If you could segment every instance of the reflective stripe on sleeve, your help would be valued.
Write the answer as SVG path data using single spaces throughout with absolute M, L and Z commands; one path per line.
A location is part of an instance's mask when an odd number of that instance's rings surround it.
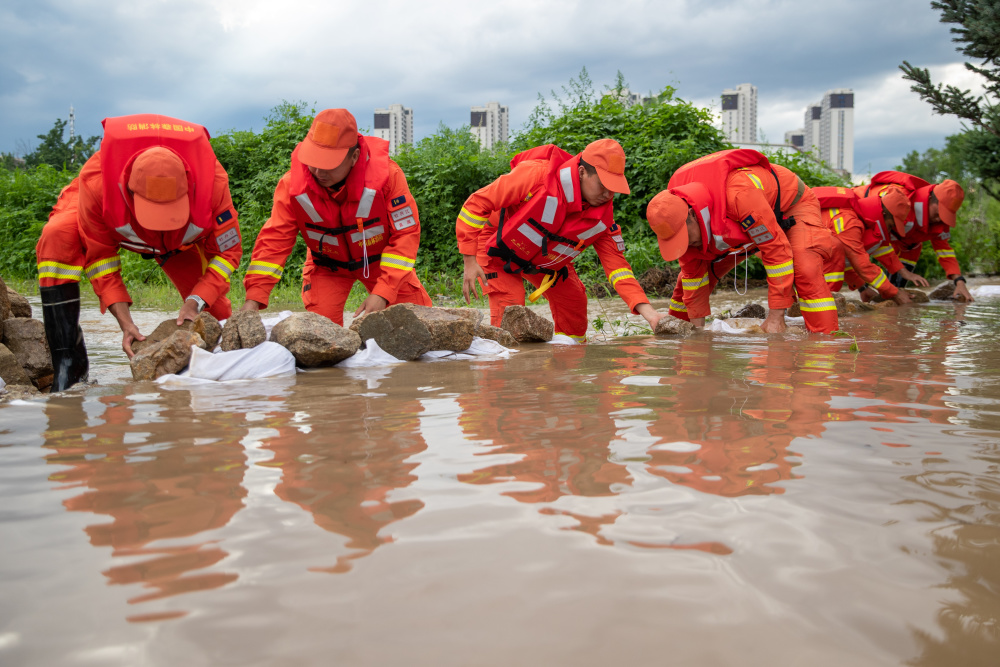
M 121 259 L 117 255 L 115 256 L 99 260 L 86 267 L 86 275 L 89 280 L 93 280 L 104 276 L 114 272 L 120 272 L 121 268 Z
M 54 261 L 43 261 L 38 263 L 37 267 L 39 279 L 45 278 L 58 279 L 69 279 L 77 282 L 81 280 L 83 273 L 83 267 L 59 263 Z
M 708 274 L 707 272 L 700 277 L 692 278 L 682 278 L 682 289 L 685 291 L 695 291 L 709 284 Z
M 762 184 L 759 178 L 753 173 L 747 172 L 746 174 L 756 188 L 760 190 L 764 189 Z
M 892 246 L 880 246 L 875 252 L 870 255 L 874 258 L 879 258 L 885 256 L 894 252 Z
M 953 258 L 956 256 L 954 250 L 938 249 L 934 251 L 939 259 L 944 258 Z
M 833 297 L 820 299 L 808 300 L 804 299 L 800 300 L 800 310 L 804 312 L 836 311 L 836 304 Z
M 793 260 L 777 265 L 764 265 L 766 273 L 768 277 L 777 277 L 794 274 Z
M 887 278 L 886 274 L 880 269 L 878 275 L 875 279 L 871 284 L 876 290 L 880 289 L 882 285 L 886 282 Z
M 623 268 L 613 271 L 609 276 L 609 278 L 613 287 L 622 279 L 630 278 L 634 279 L 635 277 L 631 269 L 627 268 Z
M 234 268 L 228 261 L 221 257 L 217 256 L 212 258 L 208 264 L 208 269 L 214 270 L 224 278 L 228 283 L 234 270 Z
M 841 215 L 833 220 L 834 229 L 837 234 L 843 233 L 844 229 L 844 220 Z
M 916 267 L 917 261 L 910 260 L 902 258 L 900 258 L 902 263 L 910 270 Z
M 411 259 L 404 256 L 382 252 L 380 265 L 384 267 L 388 267 L 406 271 L 412 271 L 414 267 L 415 259 Z
M 824 278 L 826 282 L 844 281 L 844 272 L 833 272 L 824 274 Z
M 281 265 L 262 261 L 253 261 L 249 266 L 246 275 L 264 275 L 272 277 L 279 280 L 283 274 L 283 268 Z
M 460 212 L 459 219 L 469 226 L 478 229 L 482 229 L 487 221 L 488 219 L 473 214 L 463 207 Z

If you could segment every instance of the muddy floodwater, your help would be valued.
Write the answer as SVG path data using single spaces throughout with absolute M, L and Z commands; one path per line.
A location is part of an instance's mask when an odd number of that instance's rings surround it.
M 0 665 L 586 665 L 843 665 L 997 666 L 1000 651 L 1000 299 L 966 305 L 938 303 L 842 319 L 861 351 L 849 352 L 850 337 L 701 334 L 684 339 L 614 338 L 581 346 L 530 345 L 505 360 L 420 362 L 370 369 L 324 369 L 286 378 L 190 387 L 131 382 L 113 319 L 90 308 L 83 314 L 95 384 L 55 396 L 0 405 Z M 170 314 L 136 312 L 144 332 Z

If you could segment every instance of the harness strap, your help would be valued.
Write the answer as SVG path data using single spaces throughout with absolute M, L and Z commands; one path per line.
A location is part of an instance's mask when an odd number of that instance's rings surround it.
M 363 260 L 350 261 L 348 262 L 334 259 L 318 253 L 312 253 L 313 262 L 318 265 L 333 271 L 340 269 L 351 271 L 365 268 L 369 263 L 379 261 L 381 257 L 381 254 L 367 257 L 367 261 Z

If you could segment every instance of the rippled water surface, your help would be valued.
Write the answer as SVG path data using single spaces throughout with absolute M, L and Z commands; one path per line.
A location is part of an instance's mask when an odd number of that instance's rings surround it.
M 640 337 L 572 347 L 529 345 L 508 360 L 417 363 L 366 370 L 325 369 L 273 380 L 184 388 L 130 382 L 112 319 L 88 311 L 85 322 L 97 384 L 52 397 L 0 406 L 0 664 L 11 665 L 997 665 L 1000 659 L 1000 301 L 907 308 L 843 320 L 862 351 L 849 353 L 850 339 L 704 334 L 681 340 Z M 165 314 L 142 313 L 139 326 L 150 330 Z

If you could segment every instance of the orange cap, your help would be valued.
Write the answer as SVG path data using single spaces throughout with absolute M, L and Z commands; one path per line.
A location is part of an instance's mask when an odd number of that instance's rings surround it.
M 620 144 L 612 139 L 600 139 L 589 144 L 581 154 L 581 158 L 596 169 L 600 182 L 611 192 L 626 194 L 631 192 L 624 174 L 626 159 L 624 151 Z
M 686 221 L 688 216 L 689 208 L 688 204 L 680 197 L 665 190 L 659 193 L 648 203 L 646 211 L 647 221 L 657 237 L 661 255 L 665 261 L 672 261 L 677 259 L 687 251 L 689 238 Z
M 911 213 L 912 209 L 909 198 L 901 188 L 892 187 L 894 188 L 886 188 L 880 196 L 881 201 L 893 219 L 893 224 L 897 233 L 901 238 L 904 234 L 905 224 Z
M 964 190 L 956 181 L 948 179 L 934 186 L 932 192 L 936 196 L 938 203 L 938 213 L 943 223 L 952 228 L 956 223 L 956 216 L 957 212 L 964 200 Z
M 351 148 L 357 145 L 357 124 L 353 115 L 345 109 L 326 109 L 317 114 L 313 121 L 307 136 L 299 146 L 298 159 L 305 165 L 326 170 L 337 168 L 343 162 Z
M 179 229 L 187 224 L 190 214 L 187 177 L 184 164 L 178 155 L 166 147 L 159 146 L 145 149 L 134 161 L 128 183 L 129 190 L 133 193 L 136 219 L 143 228 L 156 231 L 171 231 Z

